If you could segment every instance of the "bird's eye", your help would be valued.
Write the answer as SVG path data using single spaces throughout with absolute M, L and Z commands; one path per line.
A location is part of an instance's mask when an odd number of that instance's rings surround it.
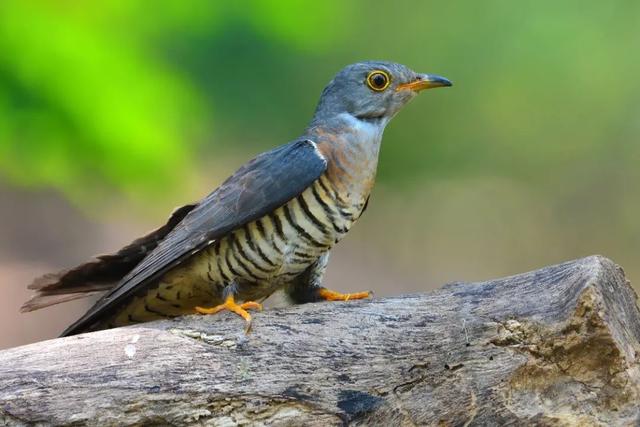
M 388 74 L 384 71 L 376 70 L 369 73 L 366 80 L 367 85 L 374 91 L 383 91 L 389 86 L 390 82 L 390 78 Z

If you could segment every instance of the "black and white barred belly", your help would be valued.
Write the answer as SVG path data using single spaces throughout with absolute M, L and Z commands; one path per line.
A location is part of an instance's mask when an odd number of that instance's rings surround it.
M 116 326 L 194 312 L 194 306 L 209 306 L 221 303 L 224 297 L 225 289 L 233 291 L 240 301 L 266 297 L 304 271 L 344 236 L 363 211 L 368 195 L 356 196 L 349 200 L 342 198 L 327 177 L 323 176 L 300 195 L 275 211 L 230 233 L 196 255 L 189 261 L 164 275 L 155 288 L 149 290 L 146 295 L 135 298 L 109 322 Z
M 237 288 L 238 296 L 243 299 L 256 298 L 270 293 L 302 272 L 328 250 L 347 233 L 353 223 L 359 216 L 364 205 L 364 201 L 353 204 L 339 198 L 336 191 L 324 176 L 297 197 L 268 215 L 233 232 L 210 247 L 201 255 L 204 273 L 208 282 L 223 286 L 233 283 Z

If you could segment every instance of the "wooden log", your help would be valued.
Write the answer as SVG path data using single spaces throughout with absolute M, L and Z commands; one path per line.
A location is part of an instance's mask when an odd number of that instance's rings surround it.
M 637 425 L 640 421 L 640 374 L 638 360 L 640 321 L 635 294 L 618 266 L 605 258 L 594 256 L 516 276 L 479 283 L 453 283 L 433 293 L 341 303 L 319 303 L 270 310 L 256 315 L 251 335 L 242 334 L 242 320 L 233 315 L 192 316 L 42 342 L 0 352 L 0 425 L 212 425 L 216 426 L 247 425 L 403 425 Z

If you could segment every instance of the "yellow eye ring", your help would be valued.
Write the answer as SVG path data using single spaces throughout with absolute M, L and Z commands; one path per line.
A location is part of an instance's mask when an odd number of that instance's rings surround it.
M 389 75 L 387 72 L 380 70 L 374 70 L 369 73 L 366 79 L 366 82 L 369 88 L 375 91 L 379 92 L 383 91 L 389 87 L 391 80 Z

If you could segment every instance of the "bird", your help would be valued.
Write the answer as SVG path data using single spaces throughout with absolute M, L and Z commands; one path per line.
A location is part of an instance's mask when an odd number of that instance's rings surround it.
M 20 309 L 26 312 L 99 293 L 103 294 L 86 313 L 62 332 L 61 337 L 189 314 L 213 314 L 229 310 L 243 318 L 246 333 L 252 328 L 252 317 L 248 310 L 262 310 L 261 302 L 277 290 L 283 290 L 293 303 L 357 300 L 370 297 L 372 292 L 341 293 L 322 286 L 331 250 L 347 233 L 366 210 L 375 180 L 383 131 L 392 118 L 420 92 L 426 89 L 451 86 L 451 81 L 438 75 L 417 73 L 402 64 L 384 61 L 365 61 L 349 65 L 338 72 L 323 90 L 311 121 L 300 137 L 257 156 L 245 164 L 202 200 L 176 209 L 165 224 L 112 254 L 101 255 L 77 267 L 37 278 L 28 286 L 36 293 Z

